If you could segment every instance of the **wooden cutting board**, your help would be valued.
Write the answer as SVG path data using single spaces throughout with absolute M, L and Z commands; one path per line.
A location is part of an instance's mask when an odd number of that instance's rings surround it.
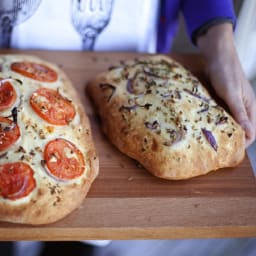
M 168 181 L 154 177 L 142 168 L 133 160 L 128 158 L 111 145 L 100 130 L 100 123 L 90 101 L 85 93 L 85 87 L 88 81 L 98 73 L 105 70 L 110 66 L 118 64 L 122 60 L 138 57 L 140 54 L 130 53 L 98 53 L 27 51 L 1 51 L 7 53 L 13 52 L 17 53 L 34 54 L 45 59 L 56 63 L 64 69 L 78 91 L 91 122 L 93 134 L 100 159 L 100 173 L 81 207 L 62 220 L 54 224 L 36 227 L 31 226 L 5 223 L 0 223 L 0 240 L 74 240 L 97 239 L 156 239 L 230 237 L 241 237 L 256 236 L 256 185 L 251 166 L 247 157 L 238 167 L 226 169 L 186 181 Z M 173 55 L 173 57 L 182 63 L 201 78 L 204 65 L 198 55 Z

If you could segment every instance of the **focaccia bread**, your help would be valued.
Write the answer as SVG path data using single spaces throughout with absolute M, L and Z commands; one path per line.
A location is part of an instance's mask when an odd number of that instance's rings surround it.
M 196 77 L 177 62 L 165 56 L 157 55 L 144 57 L 133 61 L 128 61 L 117 67 L 112 68 L 108 71 L 100 74 L 87 86 L 88 92 L 96 106 L 102 121 L 103 130 L 113 144 L 121 151 L 139 162 L 149 171 L 156 176 L 167 179 L 185 179 L 201 175 L 220 168 L 236 166 L 243 160 L 245 152 L 245 140 L 243 130 L 226 111 L 215 102 Z
M 98 159 L 92 138 L 90 125 L 81 103 L 74 88 L 62 70 L 55 65 L 34 56 L 20 55 L 0 55 L 0 192 L 0 221 L 33 224 L 44 224 L 56 221 L 67 215 L 81 204 L 98 173 Z

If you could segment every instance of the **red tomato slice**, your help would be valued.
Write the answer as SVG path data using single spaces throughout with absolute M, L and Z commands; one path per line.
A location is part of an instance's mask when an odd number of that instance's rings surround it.
M 32 95 L 30 99 L 30 103 L 35 112 L 42 118 L 48 122 L 55 125 L 65 125 L 69 124 L 70 120 L 71 122 L 75 116 L 75 109 L 71 102 L 67 99 L 60 95 L 58 91 L 52 89 L 44 88 L 38 88 Z
M 24 197 L 30 193 L 36 186 L 36 184 L 35 180 L 33 176 L 34 172 L 30 166 L 24 163 L 20 162 L 16 162 L 14 163 L 9 163 L 1 165 L 0 166 L 0 196 L 13 200 L 15 200 Z
M 0 111 L 1 111 L 5 110 L 9 108 L 13 105 L 17 98 L 17 95 L 15 90 L 11 83 L 8 81 L 1 81 L 4 79 L 0 78 Z
M 0 151 L 6 150 L 16 142 L 20 136 L 20 131 L 18 125 L 9 119 L 4 117 L 0 117 Z
M 49 142 L 46 146 L 44 152 L 44 158 L 46 162 L 46 166 L 51 174 L 56 177 L 63 180 L 68 180 L 76 178 L 82 175 L 85 169 L 85 165 L 84 158 L 82 154 L 75 145 L 68 141 L 63 139 L 56 139 Z
M 23 75 L 24 76 L 31 78 L 38 81 L 45 82 L 54 82 L 56 81 L 58 76 L 57 73 L 57 72 L 50 68 L 45 65 L 32 62 L 15 62 L 11 64 L 11 70 L 12 70 Z

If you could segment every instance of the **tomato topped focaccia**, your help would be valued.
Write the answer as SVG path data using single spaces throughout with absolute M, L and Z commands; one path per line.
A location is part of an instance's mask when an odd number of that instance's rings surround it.
M 98 159 L 92 139 L 89 122 L 82 105 L 73 87 L 65 75 L 57 66 L 36 57 L 21 55 L 0 55 L 0 220 L 4 221 L 35 224 L 43 224 L 53 222 L 62 218 L 79 206 L 86 195 L 91 185 L 98 173 Z
M 101 117 L 104 131 L 112 142 L 124 153 L 140 162 L 145 168 L 158 177 L 169 179 L 185 179 L 208 173 L 210 171 L 225 167 L 235 166 L 243 160 L 245 149 L 244 131 L 227 112 L 214 101 L 196 77 L 175 61 L 165 56 L 155 55 L 123 63 L 119 66 L 113 67 L 107 72 L 98 75 L 87 87 Z

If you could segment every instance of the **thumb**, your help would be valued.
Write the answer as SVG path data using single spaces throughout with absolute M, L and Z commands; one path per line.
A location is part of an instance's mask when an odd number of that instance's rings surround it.
M 241 98 L 240 97 L 236 98 L 233 97 L 232 101 L 228 102 L 228 105 L 235 119 L 241 126 L 245 132 L 246 138 L 246 146 L 247 146 L 252 143 L 253 137 L 254 132 L 253 127 L 248 117 L 248 115 L 244 104 Z

